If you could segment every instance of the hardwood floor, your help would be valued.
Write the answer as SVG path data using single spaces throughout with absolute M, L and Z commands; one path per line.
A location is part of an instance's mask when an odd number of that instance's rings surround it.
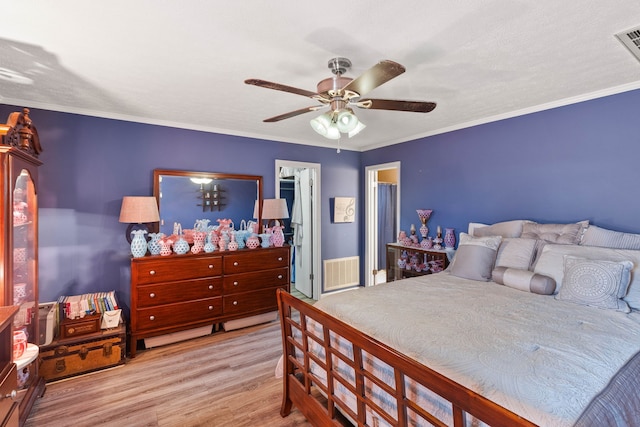
M 286 419 L 279 415 L 282 393 L 282 379 L 275 378 L 275 367 L 282 352 L 279 321 L 228 332 L 218 332 L 212 335 L 148 350 L 138 351 L 136 358 L 128 360 L 124 366 L 49 384 L 43 397 L 37 401 L 24 427 L 51 426 L 91 426 L 95 425 L 125 427 L 148 426 L 223 426 L 227 427 L 288 426 L 311 426 L 296 408 Z
M 290 287 L 290 291 L 291 295 L 310 304 L 312 304 L 316 301 L 312 299 L 307 297 L 306 295 L 299 291 L 295 288 L 295 283 L 291 283 Z

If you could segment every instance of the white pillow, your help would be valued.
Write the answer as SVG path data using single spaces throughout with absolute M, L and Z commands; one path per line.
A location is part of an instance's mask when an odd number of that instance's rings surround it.
M 562 287 L 564 272 L 564 256 L 567 255 L 597 260 L 612 261 L 629 261 L 633 263 L 633 268 L 631 271 L 631 281 L 626 296 L 622 299 L 633 309 L 640 310 L 640 251 L 604 248 L 587 246 L 554 244 L 545 245 L 533 271 L 538 274 L 546 275 L 553 278 L 556 282 L 556 294 Z
M 536 246 L 536 240 L 531 239 L 513 238 L 503 239 L 498 250 L 495 266 L 499 267 L 516 268 L 514 269 L 526 270 L 530 269 L 534 257 Z
M 529 222 L 524 224 L 520 238 L 525 238 L 542 240 L 549 243 L 574 244 L 578 244 L 581 240 L 585 231 L 589 225 L 588 219 L 576 223 L 562 224 L 545 224 Z
M 624 249 L 640 250 L 640 234 L 636 234 L 613 231 L 592 225 L 590 225 L 586 230 L 580 244 L 586 246 L 594 246 L 611 248 Z
M 455 276 L 472 280 L 483 281 L 489 281 L 495 262 L 498 247 L 503 237 L 497 236 L 475 238 L 463 232 L 460 235 L 458 248 L 451 264 L 447 270 Z
M 628 304 L 620 298 L 625 297 L 630 281 L 630 271 L 633 267 L 633 263 L 629 261 L 622 261 L 616 262 L 612 261 L 596 260 L 570 256 L 564 256 L 564 270 L 563 285 L 555 298 L 579 304 L 605 309 L 613 309 L 627 313 L 630 312 Z
M 496 283 L 527 292 L 543 295 L 553 295 L 556 285 L 554 279 L 546 276 L 540 275 L 528 270 L 502 267 L 495 267 L 492 273 L 492 280 Z
M 524 224 L 532 221 L 526 220 L 513 220 L 509 221 L 500 222 L 490 225 L 475 223 L 473 230 L 472 237 L 502 236 L 504 238 L 516 238 L 521 236 Z
M 472 222 L 470 222 L 468 226 L 468 230 L 467 233 L 471 236 L 475 236 L 475 230 L 482 227 L 486 227 L 489 225 L 488 224 Z

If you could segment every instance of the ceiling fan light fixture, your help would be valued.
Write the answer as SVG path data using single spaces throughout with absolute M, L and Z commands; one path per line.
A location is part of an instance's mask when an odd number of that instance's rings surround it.
M 341 134 L 338 128 L 335 123 L 331 123 L 327 130 L 327 134 L 323 136 L 329 139 L 336 140 L 341 138 Z
M 344 109 L 337 112 L 336 123 L 339 131 L 343 133 L 348 133 L 354 130 L 358 125 L 359 121 L 357 117 L 352 110 L 348 109 Z
M 358 121 L 357 125 L 352 131 L 348 132 L 348 137 L 350 138 L 356 135 L 365 128 L 367 126 L 360 121 Z
M 310 123 L 311 127 L 319 134 L 323 136 L 327 137 L 328 132 L 331 125 L 331 116 L 329 113 L 325 113 L 311 120 Z

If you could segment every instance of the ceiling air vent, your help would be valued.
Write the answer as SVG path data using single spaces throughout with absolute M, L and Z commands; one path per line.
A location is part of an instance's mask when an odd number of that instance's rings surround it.
M 640 62 L 640 26 L 633 28 L 616 34 L 616 36 L 629 50 Z

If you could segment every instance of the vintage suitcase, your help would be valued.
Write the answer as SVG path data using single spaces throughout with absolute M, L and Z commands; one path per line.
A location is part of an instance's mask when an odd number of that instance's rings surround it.
M 51 381 L 65 378 L 119 365 L 125 363 L 126 347 L 126 329 L 122 325 L 117 328 L 106 330 L 94 334 L 65 339 L 55 340 L 49 345 L 40 347 L 40 373 L 46 381 Z

